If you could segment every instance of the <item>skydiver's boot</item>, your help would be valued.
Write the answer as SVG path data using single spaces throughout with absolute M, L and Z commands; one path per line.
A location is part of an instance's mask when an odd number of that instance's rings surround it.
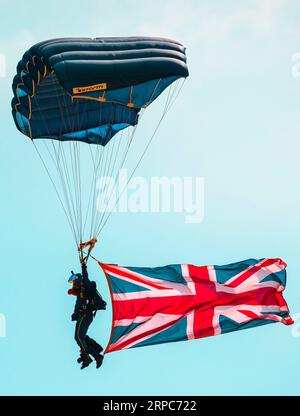
M 98 354 L 101 354 L 104 348 L 93 339 L 86 335 L 85 337 L 85 341 L 88 347 L 89 351 L 90 354 L 94 357 L 98 356 Z M 82 363 L 82 357 L 81 355 L 82 351 L 80 351 L 80 356 L 77 360 L 78 363 Z M 95 359 L 96 361 L 96 358 Z
M 89 354 L 93 357 L 96 362 L 96 368 L 100 368 L 102 364 L 104 356 L 100 354 L 103 350 L 102 346 L 99 344 L 93 339 L 88 336 L 86 336 L 85 339 L 87 346 L 88 344 L 89 351 L 88 349 Z
M 84 351 L 81 355 L 82 362 L 81 369 L 83 369 L 87 367 L 91 364 L 93 360 L 92 359 L 89 355 L 89 354 L 85 352 Z
M 78 359 L 77 358 L 77 363 L 79 363 L 79 364 L 83 362 L 83 360 L 82 355 L 83 351 L 84 350 L 80 349 L 80 355 Z
M 98 355 L 94 357 L 96 362 L 96 367 L 97 369 L 100 368 L 103 362 L 104 356 L 102 354 L 98 354 Z

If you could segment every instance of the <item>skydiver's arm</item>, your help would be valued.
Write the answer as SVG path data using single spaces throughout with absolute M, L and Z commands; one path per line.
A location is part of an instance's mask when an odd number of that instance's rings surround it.
M 83 284 L 85 288 L 85 295 L 88 300 L 92 300 L 94 297 L 96 293 L 96 284 L 94 281 L 90 281 L 89 277 L 88 276 L 87 268 L 85 263 L 83 263 L 82 266 L 82 272 Z
M 82 263 L 82 281 L 84 288 L 85 296 L 86 300 L 91 301 L 89 300 L 93 299 L 94 294 L 93 287 L 93 282 L 91 282 L 88 276 L 87 268 L 86 263 Z
M 83 283 L 84 285 L 88 285 L 90 282 L 88 275 L 87 268 L 86 264 L 84 263 L 82 263 L 82 277 Z

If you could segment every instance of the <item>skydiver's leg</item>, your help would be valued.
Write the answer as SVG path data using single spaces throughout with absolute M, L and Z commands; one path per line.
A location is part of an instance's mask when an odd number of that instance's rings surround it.
M 88 315 L 90 314 L 83 314 L 77 321 L 75 329 L 75 340 L 79 346 L 83 353 L 84 352 L 88 352 L 88 347 L 85 340 L 85 337 L 87 333 L 89 326 L 92 321 L 92 318 Z
M 103 355 L 101 355 L 101 353 L 103 350 L 102 346 L 98 344 L 95 340 L 86 335 L 85 337 L 85 341 L 87 345 L 89 354 L 95 359 L 96 363 L 96 368 L 98 368 L 102 365 L 103 359 Z
M 89 354 L 97 361 L 98 358 L 99 360 L 99 354 L 101 354 L 104 348 L 93 339 L 86 335 L 85 340 L 86 343 L 88 347 Z M 76 362 L 80 363 L 83 361 L 81 357 L 81 355 Z
M 96 342 L 93 338 L 91 338 L 87 335 L 86 334 L 85 340 L 88 347 L 88 349 L 91 355 L 93 356 L 96 354 L 100 354 L 103 350 L 102 346 Z
M 89 350 L 85 340 L 86 334 L 91 323 L 93 319 L 93 314 L 88 312 L 79 318 L 76 324 L 75 333 L 75 339 L 81 350 L 80 360 L 78 362 L 82 363 L 81 369 L 82 369 L 88 366 L 92 361 L 92 360 L 89 355 Z

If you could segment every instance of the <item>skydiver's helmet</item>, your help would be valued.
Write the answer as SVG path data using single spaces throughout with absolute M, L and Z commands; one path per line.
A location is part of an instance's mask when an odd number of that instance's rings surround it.
M 68 282 L 74 286 L 79 287 L 81 283 L 82 279 L 82 277 L 81 273 L 76 273 L 76 274 L 72 271 L 71 270 L 71 275 L 68 280 Z

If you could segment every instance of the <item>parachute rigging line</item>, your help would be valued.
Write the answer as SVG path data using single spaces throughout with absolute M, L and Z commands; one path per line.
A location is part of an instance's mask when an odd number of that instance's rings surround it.
M 131 173 L 131 174 L 126 184 L 119 195 L 116 202 L 113 207 L 104 221 L 97 230 L 96 235 L 98 237 L 107 223 L 114 209 L 115 209 L 128 186 L 131 180 L 143 159 L 152 142 L 153 141 L 158 130 L 163 120 L 166 115 L 170 110 L 175 102 L 184 85 L 185 79 L 184 79 L 173 100 L 174 91 L 170 100 L 170 93 L 172 86 L 169 88 L 168 95 L 164 111 L 153 133 L 150 137 L 139 159 Z M 174 89 L 178 86 L 179 80 L 178 80 Z
M 16 126 L 22 133 L 30 137 L 63 209 L 77 247 L 81 245 L 83 239 L 90 241 L 100 235 L 137 169 L 140 165 L 154 138 L 162 121 L 174 103 L 183 85 L 180 81 L 188 76 L 185 49 L 179 42 L 168 39 L 148 37 L 126 37 L 122 38 L 85 38 L 51 39 L 34 45 L 24 54 L 17 67 L 17 72 L 13 82 L 12 112 Z M 145 143 L 136 143 L 138 128 L 146 108 L 151 105 L 167 88 L 168 92 L 162 113 Z M 136 152 L 139 157 L 133 168 L 123 189 L 119 190 L 117 196 L 115 191 L 117 175 L 123 167 L 134 155 L 132 148 L 141 146 L 141 151 Z M 117 201 L 112 200 L 115 193 Z

